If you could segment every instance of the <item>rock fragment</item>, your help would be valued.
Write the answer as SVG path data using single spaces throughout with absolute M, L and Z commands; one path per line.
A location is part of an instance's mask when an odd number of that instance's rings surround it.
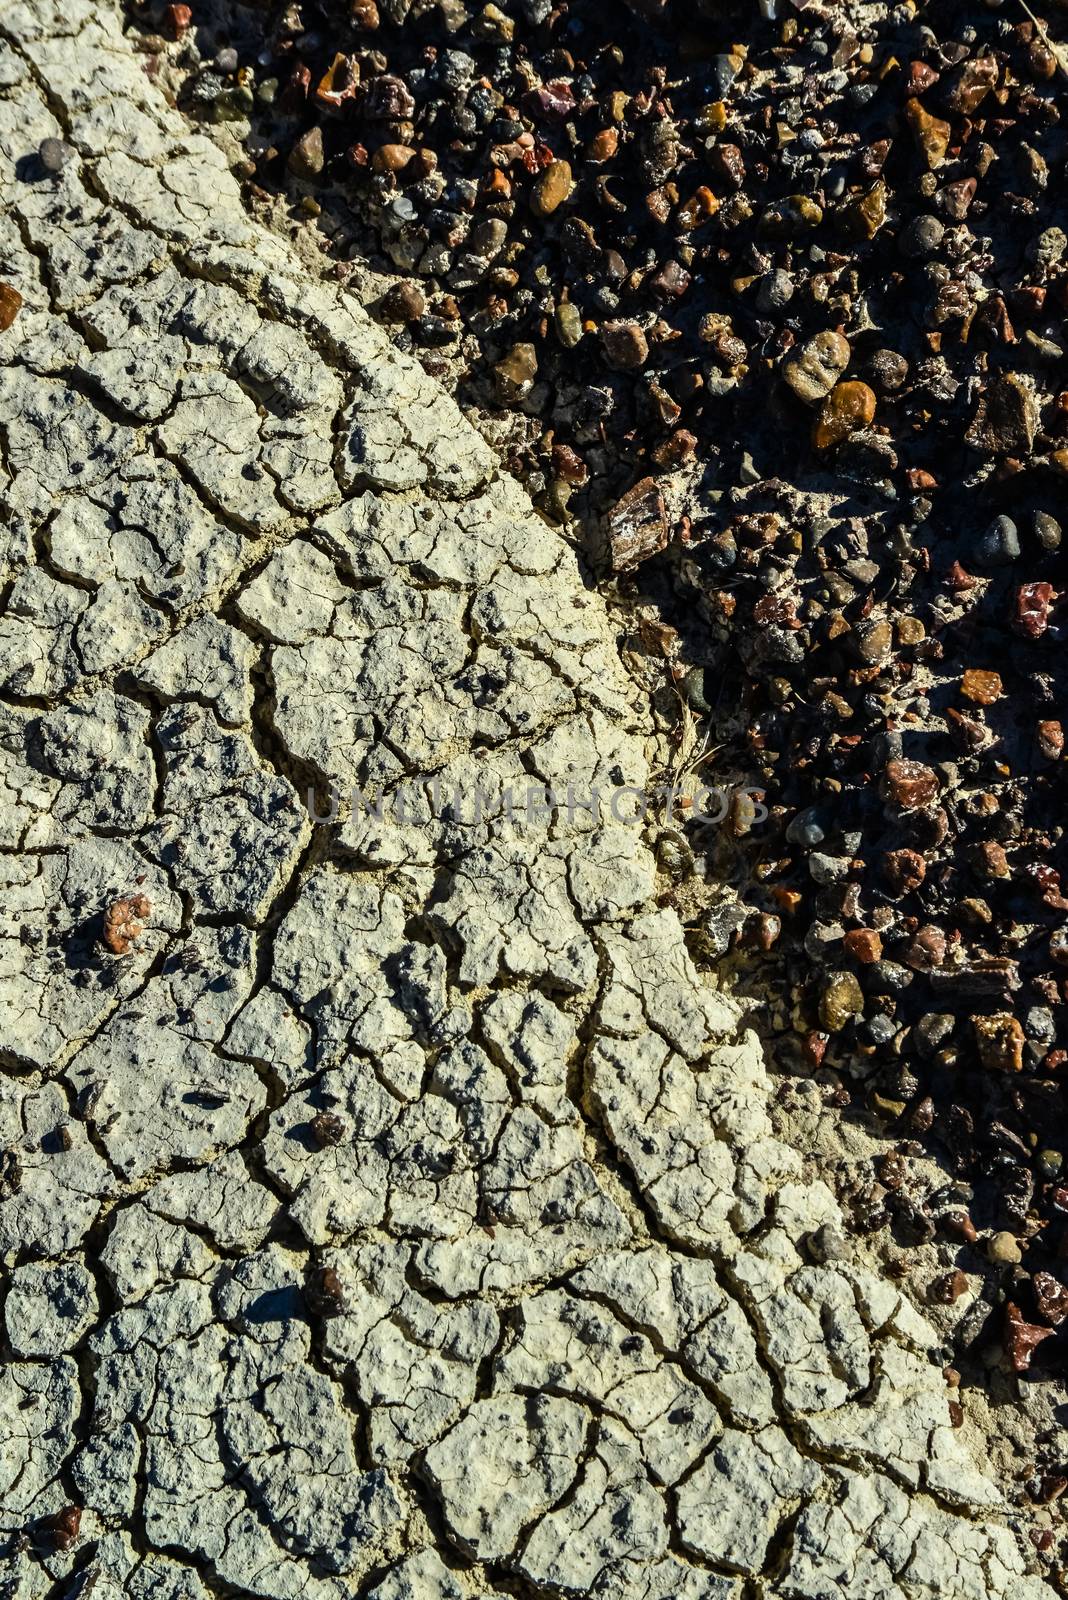
M 633 486 L 614 506 L 608 516 L 608 535 L 613 569 L 618 572 L 630 571 L 666 547 L 668 536 L 666 505 L 659 486 L 654 478 L 646 478 Z

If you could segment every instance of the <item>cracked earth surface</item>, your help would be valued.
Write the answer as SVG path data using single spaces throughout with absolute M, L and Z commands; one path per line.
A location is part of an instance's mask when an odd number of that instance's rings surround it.
M 838 1235 L 837 1202 L 770 1133 L 763 1058 L 739 1011 L 692 967 L 675 914 L 657 907 L 654 859 L 640 830 L 560 806 L 547 818 L 426 806 L 316 820 L 324 793 L 444 787 L 468 795 L 647 783 L 650 733 L 602 601 L 448 397 L 338 290 L 310 280 L 289 247 L 247 220 L 223 158 L 154 91 L 107 0 L 32 0 L 0 16 L 1 275 L 25 301 L 0 341 L 2 914 L 0 925 L 0 1233 L 6 1361 L 0 1377 L 0 1592 L 14 1600 L 75 1595 L 410 1600 L 589 1592 L 608 1600 L 1042 1596 L 933 1357 L 938 1337 L 898 1287 L 806 1241 Z M 101 942 L 105 908 L 131 896 L 150 906 L 125 955 Z M 35 155 L 48 136 L 77 152 L 56 176 Z

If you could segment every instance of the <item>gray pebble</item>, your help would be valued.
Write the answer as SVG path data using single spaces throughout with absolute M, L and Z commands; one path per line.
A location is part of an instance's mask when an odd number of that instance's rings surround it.
M 990 567 L 1008 564 L 1020 556 L 1020 546 L 1016 524 L 1007 515 L 999 515 L 989 526 L 979 540 L 976 550 L 976 559 L 981 566 Z
M 38 154 L 42 165 L 48 173 L 58 174 L 72 157 L 73 151 L 69 146 L 60 140 L 53 137 L 48 137 L 42 141 L 39 147 Z

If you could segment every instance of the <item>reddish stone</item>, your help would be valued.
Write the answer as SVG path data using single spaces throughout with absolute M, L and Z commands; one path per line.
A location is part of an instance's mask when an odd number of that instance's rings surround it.
M 1054 597 L 1052 586 L 1047 582 L 1035 582 L 1019 586 L 1015 594 L 1012 627 L 1026 637 L 1037 638 L 1047 630 L 1050 605 Z
M 883 858 L 883 873 L 890 891 L 895 897 L 903 895 L 920 886 L 924 880 L 926 872 L 926 863 L 923 857 L 916 851 L 904 848 L 887 852 Z
M 819 1067 L 824 1057 L 829 1039 L 829 1035 L 825 1032 L 814 1030 L 810 1030 L 805 1036 L 802 1042 L 802 1054 L 806 1062 L 811 1066 L 815 1068 Z
M 980 718 L 961 713 L 950 706 L 946 711 L 948 730 L 957 748 L 967 753 L 981 749 L 989 741 L 989 730 Z
M 926 62 L 915 60 L 910 62 L 907 89 L 907 94 L 911 96 L 921 95 L 939 81 L 940 74 Z
M 589 474 L 585 461 L 574 449 L 565 444 L 553 444 L 551 455 L 553 470 L 556 476 L 571 484 L 582 484 L 587 481 Z
M 79 1534 L 82 1512 L 80 1507 L 73 1505 L 66 1505 L 58 1512 L 42 1520 L 42 1528 L 50 1534 L 56 1551 L 67 1552 L 76 1542 Z
M 861 964 L 871 964 L 878 961 L 882 954 L 882 941 L 880 935 L 872 929 L 851 929 L 843 939 L 844 948 Z
M 753 614 L 754 621 L 761 625 L 772 625 L 796 627 L 796 601 L 793 597 L 779 593 L 770 593 L 761 598 L 754 607 Z
M 939 793 L 938 777 L 933 770 L 919 761 L 899 758 L 889 762 L 886 768 L 884 780 L 884 793 L 904 810 L 920 809 L 932 803 Z
M 948 1213 L 941 1219 L 944 1230 L 952 1237 L 967 1243 L 975 1243 L 978 1237 L 975 1226 L 967 1212 L 961 1211 Z
M 1037 736 L 1039 751 L 1046 760 L 1055 761 L 1059 759 L 1064 749 L 1064 735 L 1061 723 L 1056 720 L 1043 720 L 1038 723 Z
M 965 571 L 959 561 L 954 561 L 946 576 L 947 585 L 952 591 L 961 592 L 970 590 L 976 586 L 979 580 Z
M 188 4 L 175 3 L 167 6 L 164 12 L 164 22 L 170 37 L 178 41 L 190 27 L 192 20 L 192 10 Z
M 973 176 L 947 184 L 941 192 L 946 212 L 953 220 L 960 221 L 966 216 L 977 189 L 977 181 Z
M 1018 1306 L 1009 1300 L 1005 1308 L 1005 1346 L 1013 1371 L 1021 1374 L 1029 1369 L 1035 1351 L 1044 1340 L 1053 1336 L 1053 1329 L 1026 1322 Z

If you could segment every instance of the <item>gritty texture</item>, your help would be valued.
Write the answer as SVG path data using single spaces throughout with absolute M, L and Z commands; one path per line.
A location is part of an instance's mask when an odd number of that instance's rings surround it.
M 647 782 L 646 727 L 606 613 L 565 542 L 542 523 L 444 393 L 336 291 L 309 280 L 286 247 L 247 221 L 222 158 L 156 94 L 107 0 L 9 4 L 0 20 L 0 251 L 23 306 L 0 340 L 2 862 L 0 1198 L 6 1364 L 0 1378 L 0 1584 L 13 1600 L 84 1594 L 191 1600 L 213 1593 L 283 1600 L 463 1600 L 493 1593 L 591 1593 L 609 1600 L 1042 1596 L 938 1368 L 938 1336 L 902 1293 L 844 1256 L 818 1265 L 805 1241 L 841 1224 L 835 1199 L 771 1133 L 764 1060 L 733 1003 L 701 983 L 674 911 L 657 906 L 654 860 L 639 829 L 560 803 L 530 817 L 508 795 Z M 73 152 L 55 172 L 37 154 L 47 138 Z M 403 810 L 354 801 L 356 790 L 405 798 Z

